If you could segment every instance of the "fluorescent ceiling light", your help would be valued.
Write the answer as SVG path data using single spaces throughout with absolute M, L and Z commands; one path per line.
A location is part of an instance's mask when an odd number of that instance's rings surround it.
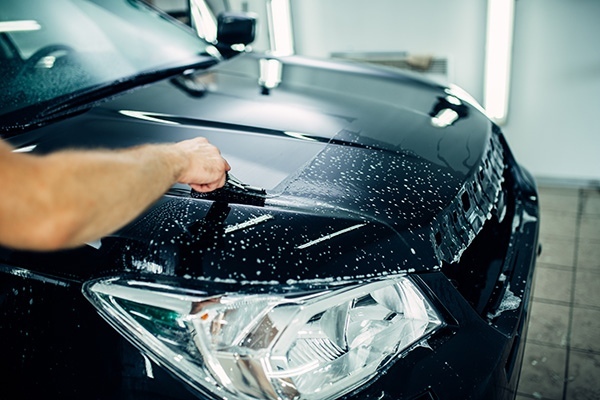
M 270 89 L 276 88 L 280 84 L 281 80 L 282 72 L 282 63 L 275 59 L 260 59 L 259 63 L 260 71 L 259 84 L 265 88 Z
M 189 4 L 190 8 L 191 18 L 193 26 L 198 36 L 204 39 L 210 43 L 215 43 L 217 36 L 217 22 L 204 0 L 192 0 Z
M 510 83 L 510 73 L 513 33 L 514 7 L 514 0 L 488 0 L 486 46 L 484 81 L 484 107 L 489 117 L 499 124 L 503 124 L 506 120 L 507 115 Z
M 272 53 L 279 55 L 290 55 L 294 53 L 293 36 L 292 31 L 290 5 L 289 0 L 270 0 L 267 4 L 267 8 L 269 28 L 270 45 Z
M 0 21 L 0 32 L 13 32 L 32 31 L 41 30 L 41 25 L 37 21 L 33 20 L 20 20 L 18 21 Z

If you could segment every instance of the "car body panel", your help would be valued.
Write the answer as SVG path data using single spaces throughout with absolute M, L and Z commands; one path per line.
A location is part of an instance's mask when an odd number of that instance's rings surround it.
M 168 196 L 153 206 L 151 211 L 118 234 L 136 241 L 162 247 L 161 242 L 175 242 L 190 254 L 198 243 L 187 245 L 189 230 L 202 229 L 202 221 L 216 231 L 260 216 L 271 219 L 255 227 L 246 239 L 251 244 L 242 250 L 226 244 L 212 256 L 220 260 L 218 271 L 203 269 L 210 277 L 263 279 L 283 281 L 301 278 L 286 266 L 279 272 L 281 253 L 304 262 L 303 280 L 332 275 L 326 268 L 348 277 L 434 268 L 440 264 L 433 251 L 427 231 L 432 220 L 456 196 L 467 175 L 480 161 L 491 132 L 491 123 L 469 105 L 462 105 L 467 115 L 448 127 L 433 127 L 429 113 L 445 94 L 443 88 L 415 79 L 404 78 L 422 98 L 429 98 L 421 110 L 410 107 L 410 99 L 406 98 L 404 107 L 387 104 L 380 99 L 367 113 L 368 95 L 354 89 L 357 99 L 346 99 L 331 88 L 317 87 L 308 80 L 312 66 L 291 64 L 304 79 L 287 80 L 267 95 L 261 94 L 257 76 L 233 75 L 232 71 L 249 69 L 247 64 L 258 65 L 258 58 L 240 56 L 225 64 L 225 73 L 214 67 L 199 79 L 210 79 L 213 84 L 202 97 L 194 98 L 168 80 L 144 87 L 93 107 L 84 113 L 15 138 L 15 146 L 36 146 L 33 152 L 41 154 L 65 148 L 116 148 L 151 142 L 175 141 L 202 135 L 219 147 L 238 177 L 254 185 L 268 188 L 264 207 L 230 204 L 230 215 L 212 216 L 206 200 Z M 405 82 L 391 72 L 350 65 L 348 71 L 337 70 L 339 85 L 352 87 L 358 79 L 384 82 L 388 92 L 402 92 Z M 304 250 L 297 248 L 320 238 L 350 228 L 342 240 L 333 238 Z M 178 265 L 181 261 L 178 254 L 170 259 L 145 260 L 157 264 Z M 323 247 L 331 247 L 330 253 L 343 253 L 345 257 L 326 257 Z M 387 249 L 396 249 L 404 258 L 393 257 Z M 127 256 L 139 261 L 140 256 L 132 249 Z M 250 276 L 246 271 L 264 271 L 262 276 Z M 263 249 L 264 242 L 273 245 L 278 251 Z M 205 234 L 199 231 L 193 234 L 196 243 Z M 354 259 L 365 259 L 358 268 Z M 355 243 L 365 236 L 370 242 Z M 322 92 L 329 92 L 329 98 L 323 99 Z M 162 231 L 167 226 L 171 227 L 168 234 Z M 262 261 L 256 254 L 267 255 Z

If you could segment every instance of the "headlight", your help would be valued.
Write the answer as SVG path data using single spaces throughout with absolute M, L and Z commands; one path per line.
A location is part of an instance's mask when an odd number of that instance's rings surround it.
M 184 288 L 179 285 L 119 278 L 88 282 L 84 287 L 84 293 L 104 318 L 155 361 L 170 370 L 198 391 L 232 399 L 329 399 L 338 397 L 359 387 L 417 341 L 422 340 L 442 324 L 440 317 L 416 285 L 407 277 L 399 276 L 378 281 L 317 290 L 298 290 L 276 294 L 228 292 L 212 293 L 215 285 L 207 286 L 212 291 Z

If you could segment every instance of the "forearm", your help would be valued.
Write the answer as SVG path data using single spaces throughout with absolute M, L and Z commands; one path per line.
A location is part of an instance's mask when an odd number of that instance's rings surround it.
M 121 151 L 61 152 L 42 157 L 31 156 L 19 162 L 18 170 L 20 175 L 35 176 L 36 186 L 21 183 L 10 196 L 14 201 L 10 215 L 11 221 L 2 221 L 2 226 L 11 226 L 10 245 L 27 248 L 48 249 L 72 247 L 107 234 L 123 226 L 134 218 L 176 182 L 186 163 L 185 157 L 172 146 L 145 146 Z
M 0 245 L 23 249 L 48 250 L 72 247 L 97 239 L 118 229 L 130 222 L 176 182 L 189 184 L 196 190 L 204 192 L 211 191 L 222 186 L 230 166 L 222 157 L 218 149 L 203 138 L 198 137 L 173 144 L 149 145 L 118 151 L 64 151 L 42 156 L 13 153 L 8 145 L 0 140 L 0 186 L 3 190 L 0 200 Z
M 143 147 L 116 152 L 72 153 L 61 155 L 48 156 L 48 162 L 56 162 L 56 185 L 66 184 L 65 190 L 49 203 L 59 205 L 60 213 L 55 217 L 62 220 L 56 224 L 63 227 L 66 220 L 71 222 L 64 231 L 65 235 L 57 247 L 72 246 L 106 235 L 120 228 L 131 221 L 142 211 L 148 207 L 176 182 L 187 160 L 171 146 L 143 146 Z M 59 169 L 65 169 L 64 176 Z

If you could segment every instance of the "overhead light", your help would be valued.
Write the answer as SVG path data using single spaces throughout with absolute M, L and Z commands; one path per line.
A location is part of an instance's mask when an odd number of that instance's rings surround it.
M 0 21 L 0 32 L 13 32 L 32 31 L 41 30 L 41 25 L 37 21 L 33 20 L 21 20 L 17 21 Z
M 513 33 L 514 9 L 514 0 L 488 0 L 487 21 L 486 46 L 484 81 L 484 107 L 489 117 L 499 124 L 505 123 L 508 111 L 510 80 L 510 73 Z
M 267 89 L 271 89 L 275 88 L 280 84 L 282 75 L 282 63 L 275 59 L 268 59 L 264 58 L 259 60 L 260 71 L 259 84 L 263 87 Z
M 204 0 L 193 0 L 189 3 L 191 16 L 192 25 L 199 37 L 203 38 L 210 43 L 215 43 L 217 36 L 217 22 Z
M 290 5 L 289 0 L 270 0 L 267 4 L 268 21 L 271 52 L 276 55 L 290 55 L 294 54 L 293 35 L 292 31 Z

